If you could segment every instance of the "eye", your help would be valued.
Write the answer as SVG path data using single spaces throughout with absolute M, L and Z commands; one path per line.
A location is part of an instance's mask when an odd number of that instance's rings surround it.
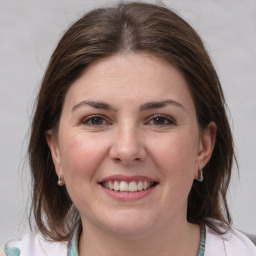
M 107 122 L 105 118 L 101 116 L 93 115 L 94 116 L 89 116 L 85 118 L 82 120 L 82 124 L 90 126 L 101 126 L 106 125 L 111 123 Z
M 175 124 L 175 122 L 169 117 L 162 115 L 157 115 L 150 118 L 152 119 L 148 122 L 148 123 L 152 125 L 161 126 L 166 126 Z

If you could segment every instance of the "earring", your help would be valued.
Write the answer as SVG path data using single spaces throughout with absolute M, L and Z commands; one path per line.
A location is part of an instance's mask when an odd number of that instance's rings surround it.
M 65 182 L 64 183 L 64 178 L 63 180 L 61 176 L 58 176 L 58 179 L 57 184 L 60 186 L 64 186 Z
M 203 173 L 203 167 L 202 169 L 199 165 L 198 170 L 198 178 L 196 178 L 196 180 L 202 182 L 204 180 Z

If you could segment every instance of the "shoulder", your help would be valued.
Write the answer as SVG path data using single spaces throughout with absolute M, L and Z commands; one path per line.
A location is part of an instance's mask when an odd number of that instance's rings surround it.
M 4 255 L 9 256 L 48 256 L 63 255 L 67 255 L 67 242 L 51 242 L 44 239 L 42 235 L 38 232 L 32 232 L 24 235 L 21 239 L 9 241 L 5 246 L 4 250 L 5 254 L 0 252 L 0 256 Z
M 228 230 L 225 234 L 221 235 L 218 234 L 211 229 L 207 226 L 206 227 L 206 235 L 205 252 L 205 256 L 217 256 L 215 255 L 224 256 L 256 256 L 256 248 L 254 244 L 252 243 L 250 239 L 240 232 L 232 228 Z

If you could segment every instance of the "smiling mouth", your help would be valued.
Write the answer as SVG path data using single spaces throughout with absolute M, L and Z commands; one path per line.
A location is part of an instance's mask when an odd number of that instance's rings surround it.
M 150 189 L 152 187 L 157 185 L 158 184 L 157 182 L 145 181 L 132 181 L 128 182 L 124 181 L 119 181 L 115 180 L 113 181 L 105 181 L 101 183 L 100 183 L 104 188 L 118 192 L 137 192 Z

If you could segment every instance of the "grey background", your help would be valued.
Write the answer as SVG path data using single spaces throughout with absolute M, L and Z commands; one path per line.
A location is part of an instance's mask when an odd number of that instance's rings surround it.
M 25 159 L 27 144 L 27 135 L 34 98 L 51 53 L 60 37 L 69 24 L 91 8 L 100 6 L 104 3 L 112 3 L 116 1 L 94 1 L 90 0 L 78 1 L 40 1 L 0 0 L 0 151 L 0 168 L 1 172 L 0 187 L 0 244 L 29 230 L 26 218 L 29 211 L 25 211 L 29 197 L 29 169 Z M 256 155 L 255 151 L 256 139 L 256 75 L 256 0 L 183 0 L 177 1 L 167 0 L 162 2 L 171 7 L 184 17 L 200 34 L 214 62 L 224 89 L 232 118 L 231 121 L 240 169 L 240 177 L 235 173 L 229 195 L 230 204 L 235 226 L 247 232 L 256 233 L 256 167 Z

